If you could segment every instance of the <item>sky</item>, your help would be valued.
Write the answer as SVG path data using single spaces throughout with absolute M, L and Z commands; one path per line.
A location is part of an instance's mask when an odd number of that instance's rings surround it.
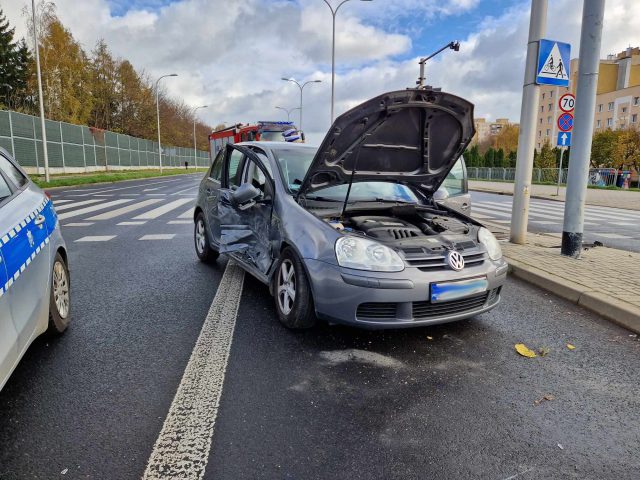
M 286 114 L 274 107 L 299 107 L 300 89 L 281 77 L 294 78 L 299 81 L 322 80 L 304 87 L 302 127 L 311 143 L 319 143 L 330 125 L 332 16 L 324 0 L 56 0 L 58 17 L 88 51 L 103 37 L 116 57 L 126 58 L 152 78 L 175 72 L 179 76 L 162 80 L 165 91 L 193 106 L 208 105 L 197 114 L 211 125 L 262 120 L 286 120 Z M 461 41 L 460 52 L 446 50 L 426 64 L 427 83 L 470 100 L 475 106 L 475 116 L 490 119 L 505 117 L 518 123 L 519 119 L 530 6 L 530 1 L 504 0 L 351 0 L 341 6 L 336 17 L 336 115 L 344 112 L 361 102 L 385 92 L 413 86 L 419 74 L 418 60 L 453 40 Z M 636 24 L 640 14 L 640 0 L 607 0 L 601 57 L 640 45 L 640 33 Z M 578 0 L 549 0 L 546 38 L 572 43 L 572 57 L 578 57 L 582 2 Z M 27 0 L 0 0 L 0 5 L 19 36 L 26 35 L 26 23 L 22 12 Z M 335 7 L 340 0 L 327 0 Z M 299 123 L 298 111 L 291 118 Z

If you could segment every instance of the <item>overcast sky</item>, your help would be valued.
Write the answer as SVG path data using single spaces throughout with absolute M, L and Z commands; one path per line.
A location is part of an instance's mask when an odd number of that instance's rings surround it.
M 115 55 L 129 59 L 139 70 L 143 69 L 153 77 L 175 71 L 180 77 L 162 80 L 168 92 L 194 106 L 208 104 L 210 108 L 197 112 L 211 124 L 284 119 L 285 113 L 274 109 L 276 105 L 290 108 L 298 106 L 299 90 L 295 85 L 280 80 L 284 76 L 303 81 L 315 79 L 323 82 L 305 87 L 303 127 L 312 141 L 319 142 L 329 126 L 331 69 L 331 15 L 323 0 L 56 0 L 58 17 L 88 51 L 103 37 Z M 375 0 L 368 2 L 353 0 L 341 7 L 337 18 L 336 113 L 341 113 L 364 100 L 390 90 L 414 86 L 418 73 L 418 59 L 452 40 L 461 41 L 460 52 L 446 51 L 427 64 L 428 83 L 469 99 L 476 105 L 476 117 L 505 117 L 518 122 L 528 26 L 529 1 L 486 0 Z M 640 11 L 640 0 L 607 0 L 601 56 L 620 51 L 629 46 L 640 46 L 640 33 L 637 27 Z M 572 57 L 577 57 L 582 2 L 578 0 L 550 0 L 547 37 L 572 43 Z M 20 36 L 25 34 L 25 18 L 20 13 L 27 0 L 0 0 L 0 5 Z

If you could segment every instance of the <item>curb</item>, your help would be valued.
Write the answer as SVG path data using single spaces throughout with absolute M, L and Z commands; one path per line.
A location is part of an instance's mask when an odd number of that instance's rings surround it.
M 634 305 L 620 301 L 608 295 L 592 290 L 585 286 L 569 281 L 545 271 L 506 257 L 509 265 L 509 272 L 517 277 L 598 314 L 610 321 L 635 333 L 640 333 L 640 308 Z

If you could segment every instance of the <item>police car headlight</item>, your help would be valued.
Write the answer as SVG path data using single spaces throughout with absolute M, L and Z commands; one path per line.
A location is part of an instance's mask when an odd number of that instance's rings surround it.
M 502 253 L 501 248 L 499 243 L 495 237 L 490 231 L 483 227 L 481 227 L 478 232 L 478 241 L 486 248 L 489 258 L 493 260 L 497 260 L 502 257 Z
M 336 241 L 335 248 L 336 257 L 339 265 L 343 267 L 361 270 L 392 272 L 396 272 L 404 270 L 404 262 L 398 253 L 391 249 L 377 242 L 370 240 L 353 236 L 345 236 L 340 238 Z

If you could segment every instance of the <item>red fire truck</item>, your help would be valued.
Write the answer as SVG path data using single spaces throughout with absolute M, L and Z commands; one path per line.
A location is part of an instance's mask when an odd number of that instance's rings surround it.
M 297 127 L 291 122 L 264 121 L 260 121 L 255 124 L 238 124 L 215 131 L 209 135 L 210 151 L 211 160 L 228 143 L 235 143 L 247 141 L 284 141 L 282 132 Z

